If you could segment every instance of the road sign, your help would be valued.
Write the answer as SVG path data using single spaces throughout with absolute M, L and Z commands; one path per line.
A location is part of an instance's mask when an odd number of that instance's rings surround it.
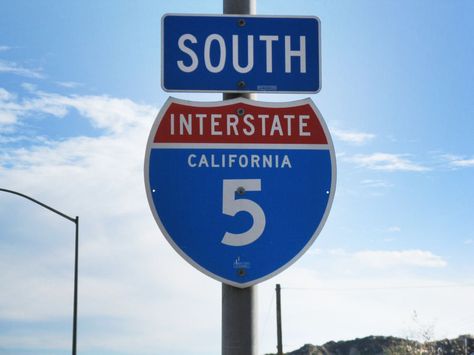
M 146 150 L 145 167 L 145 181 L 148 200 L 154 216 L 163 234 L 178 253 L 199 270 L 220 281 L 238 287 L 247 287 L 269 278 L 292 264 L 309 248 L 321 230 L 329 213 L 335 190 L 336 176 L 335 154 L 330 135 L 320 113 L 310 99 L 284 103 L 268 103 L 239 98 L 218 102 L 193 102 L 169 98 L 159 113 L 151 130 Z
M 167 91 L 228 92 L 299 92 L 314 93 L 320 90 L 321 73 L 320 64 L 320 23 L 318 17 L 279 17 L 240 15 L 209 15 L 169 14 L 162 17 L 162 88 Z

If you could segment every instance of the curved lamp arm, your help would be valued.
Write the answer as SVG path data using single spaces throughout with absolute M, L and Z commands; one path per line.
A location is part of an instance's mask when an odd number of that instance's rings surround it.
M 17 195 L 27 199 L 51 211 L 61 216 L 62 217 L 67 219 L 75 223 L 77 218 L 73 218 L 49 206 L 33 198 L 21 193 L 12 190 L 1 188 L 0 187 L 0 191 L 1 191 Z

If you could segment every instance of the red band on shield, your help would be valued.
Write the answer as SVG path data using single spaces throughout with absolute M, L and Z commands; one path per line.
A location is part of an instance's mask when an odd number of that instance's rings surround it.
M 226 106 L 208 107 L 194 106 L 172 103 L 162 118 L 154 139 L 154 143 L 213 143 L 268 144 L 328 144 L 327 139 L 316 113 L 310 104 L 304 104 L 300 106 L 282 107 L 267 107 L 255 106 L 243 103 L 237 103 Z

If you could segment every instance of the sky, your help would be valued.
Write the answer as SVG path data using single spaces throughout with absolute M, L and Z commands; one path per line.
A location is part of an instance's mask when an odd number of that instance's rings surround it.
M 474 220 L 472 216 L 474 196 L 474 43 L 473 2 L 469 0 L 435 1 L 257 0 L 257 14 L 319 16 L 321 23 L 322 90 L 311 97 L 327 122 L 334 141 L 338 172 L 334 203 L 325 226 L 315 243 L 297 262 L 277 276 L 258 285 L 258 353 L 268 353 L 276 350 L 275 283 L 282 285 L 283 346 L 286 352 L 308 343 L 316 344 L 373 335 L 436 339 L 474 333 Z M 143 179 L 143 166 L 147 136 L 159 109 L 169 96 L 196 101 L 219 101 L 221 94 L 165 93 L 161 88 L 161 16 L 166 13 L 221 14 L 222 1 L 51 1 L 1 0 L 0 11 L 0 187 L 25 193 L 71 216 L 80 216 L 78 352 L 85 355 L 108 354 L 212 355 L 221 353 L 221 285 L 192 267 L 176 253 L 161 234 L 148 207 Z M 0 192 L 0 354 L 70 354 L 72 325 L 74 224 L 17 196 Z M 305 98 L 307 94 L 259 94 L 258 101 L 290 101 Z

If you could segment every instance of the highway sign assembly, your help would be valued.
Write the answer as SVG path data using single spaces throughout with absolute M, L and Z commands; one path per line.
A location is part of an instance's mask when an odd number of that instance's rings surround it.
M 330 135 L 323 118 L 311 99 L 280 103 L 259 102 L 241 98 L 217 102 L 194 102 L 169 98 L 156 118 L 148 139 L 145 161 L 145 183 L 149 205 L 161 230 L 174 249 L 193 266 L 210 276 L 229 285 L 244 288 L 265 280 L 284 270 L 301 256 L 312 244 L 322 228 L 328 215 L 335 192 L 336 176 L 335 153 Z
M 290 17 L 239 15 L 211 15 L 167 14 L 162 17 L 162 86 L 165 91 L 204 92 L 234 92 L 315 93 L 319 91 L 321 86 L 320 43 L 320 23 L 317 17 L 294 16 Z

